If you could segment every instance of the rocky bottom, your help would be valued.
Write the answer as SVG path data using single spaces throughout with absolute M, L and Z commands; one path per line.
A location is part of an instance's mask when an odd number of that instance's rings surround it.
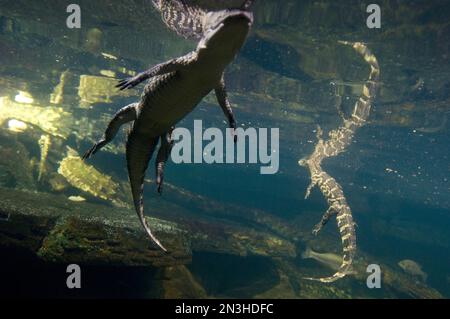
M 64 196 L 5 188 L 0 188 L 0 297 L 57 298 L 327 298 L 442 298 L 439 292 L 385 264 L 380 265 L 383 270 L 383 289 L 368 289 L 366 285 L 366 267 L 373 258 L 361 250 L 355 265 L 356 274 L 332 284 L 326 284 L 305 280 L 305 276 L 318 276 L 331 271 L 318 264 L 301 258 L 299 252 L 303 251 L 306 244 L 302 239 L 291 237 L 290 233 L 277 235 L 267 230 L 250 228 L 239 223 L 202 217 L 180 219 L 167 213 L 170 220 L 151 218 L 157 234 L 165 243 L 169 253 L 164 253 L 153 246 L 144 233 L 131 209 L 110 207 L 98 204 L 72 202 Z M 66 283 L 68 277 L 67 266 L 75 263 L 81 267 L 81 289 L 68 289 Z M 330 244 L 326 235 L 322 243 L 326 248 Z M 299 229 L 298 236 L 307 231 Z M 174 207 L 173 213 L 180 209 Z M 303 220 L 302 224 L 311 225 Z

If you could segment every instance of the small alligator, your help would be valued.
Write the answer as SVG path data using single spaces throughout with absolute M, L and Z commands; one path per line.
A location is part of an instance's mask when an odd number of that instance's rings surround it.
M 246 1 L 240 8 L 206 12 L 199 8 L 188 6 L 182 1 L 153 0 L 154 5 L 161 11 L 165 23 L 186 37 L 201 38 L 195 50 L 185 55 L 157 65 L 133 77 L 120 81 L 118 86 L 121 90 L 134 87 L 143 81 L 149 79 L 139 102 L 130 104 L 119 110 L 109 124 L 102 138 L 84 154 L 83 159 L 89 158 L 113 139 L 123 124 L 133 122 L 126 144 L 126 153 L 128 172 L 135 209 L 144 228 L 149 236 L 162 250 L 167 251 L 152 232 L 144 216 L 143 195 L 144 176 L 149 162 L 156 147 L 161 139 L 156 161 L 156 169 L 158 192 L 162 191 L 164 165 L 170 155 L 174 125 L 190 113 L 209 92 L 215 90 L 219 105 L 225 114 L 232 129 L 236 129 L 236 124 L 226 90 L 224 78 L 224 69 L 232 62 L 244 43 L 253 23 L 253 15 L 248 9 L 252 1 Z
M 299 161 L 300 165 L 308 168 L 311 176 L 311 182 L 306 191 L 305 199 L 308 198 L 313 187 L 317 185 L 326 199 L 329 207 L 318 224 L 312 229 L 315 236 L 329 220 L 335 214 L 343 246 L 343 260 L 341 266 L 335 274 L 329 277 L 323 278 L 304 278 L 311 280 L 317 280 L 323 282 L 332 282 L 344 277 L 348 274 L 352 273 L 352 265 L 356 250 L 356 241 L 355 224 L 352 216 L 352 212 L 348 204 L 341 186 L 335 179 L 322 169 L 321 164 L 325 158 L 336 156 L 345 151 L 347 147 L 351 142 L 357 129 L 366 124 L 373 101 L 377 93 L 379 86 L 380 69 L 376 58 L 364 44 L 359 42 L 352 43 L 341 41 L 339 42 L 346 45 L 351 45 L 364 59 L 371 67 L 370 76 L 364 85 L 362 95 L 355 104 L 353 110 L 352 115 L 347 119 L 341 109 L 339 113 L 343 120 L 344 124 L 337 129 L 329 132 L 329 139 L 325 141 L 322 137 L 323 131 L 318 126 L 317 135 L 318 143 L 316 144 L 314 152 L 308 157 Z

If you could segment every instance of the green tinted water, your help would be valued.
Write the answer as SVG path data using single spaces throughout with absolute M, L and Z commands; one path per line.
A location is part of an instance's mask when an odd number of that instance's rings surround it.
M 280 129 L 280 169 L 276 175 L 259 175 L 259 164 L 168 164 L 165 178 L 167 186 L 162 197 L 156 195 L 153 169 L 149 170 L 145 193 L 147 214 L 160 218 L 158 230 L 175 253 L 168 258 L 152 257 L 153 246 L 140 230 L 130 200 L 124 152 L 125 133 L 120 135 L 85 166 L 78 157 L 100 137 L 112 115 L 123 106 L 138 100 L 143 86 L 121 93 L 114 87 L 118 80 L 194 49 L 197 43 L 182 39 L 166 28 L 149 2 L 137 0 L 122 4 L 105 1 L 78 1 L 82 9 L 82 29 L 69 29 L 65 26 L 67 1 L 0 1 L 0 182 L 1 192 L 0 251 L 7 263 L 2 265 L 9 278 L 22 278 L 24 284 L 18 288 L 13 279 L 2 287 L 1 295 L 22 296 L 53 295 L 99 297 L 111 296 L 132 297 L 277 297 L 288 298 L 431 297 L 450 296 L 450 246 L 449 101 L 450 7 L 446 1 L 378 2 L 382 9 L 382 29 L 366 28 L 366 2 L 350 1 L 345 4 L 328 1 L 257 1 L 254 7 L 255 25 L 245 46 L 225 75 L 238 126 Z M 349 114 L 370 71 L 366 63 L 350 48 L 337 44 L 338 40 L 364 41 L 378 59 L 382 75 L 380 89 L 366 125 L 357 131 L 353 142 L 341 155 L 325 160 L 322 167 L 341 184 L 357 225 L 357 274 L 330 285 L 302 280 L 303 276 L 330 276 L 334 270 L 315 260 L 300 258 L 308 246 L 319 252 L 341 255 L 341 241 L 333 219 L 316 238 L 310 232 L 328 207 L 323 196 L 316 188 L 306 201 L 304 195 L 309 182 L 308 171 L 296 163 L 313 152 L 318 124 L 326 133 L 342 125 L 336 106 Z M 177 126 L 191 128 L 195 119 L 202 119 L 204 127 L 226 128 L 225 119 L 212 94 Z M 75 292 L 64 290 L 66 264 L 77 263 L 89 268 L 88 290 Z M 379 264 L 384 275 L 382 289 L 367 289 L 365 268 L 369 264 Z M 397 263 L 406 259 L 415 261 L 427 275 L 426 281 L 414 271 L 402 269 Z M 27 264 L 34 264 L 49 285 L 19 275 L 27 272 Z M 108 222 L 119 230 L 131 228 L 137 235 L 108 235 Z M 71 222 L 60 222 L 59 217 L 42 219 L 48 211 Z M 70 216 L 83 216 L 84 225 L 70 220 Z M 89 222 L 97 218 L 102 220 L 101 226 Z M 154 279 L 140 282 L 140 276 Z M 21 206 L 30 207 L 25 214 Z

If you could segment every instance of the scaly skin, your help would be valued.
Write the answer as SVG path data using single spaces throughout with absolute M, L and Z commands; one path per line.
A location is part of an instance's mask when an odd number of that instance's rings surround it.
M 187 4 L 185 0 L 152 0 L 153 5 L 161 14 L 163 22 L 171 29 L 181 36 L 188 39 L 194 39 L 198 40 L 201 39 L 207 29 L 208 12 L 197 6 L 191 4 Z M 237 9 L 242 10 L 249 10 L 249 9 L 255 0 L 247 0 Z
M 321 163 L 326 158 L 336 156 L 345 151 L 347 147 L 352 141 L 354 135 L 357 129 L 365 124 L 369 115 L 372 103 L 376 95 L 379 84 L 380 69 L 376 58 L 364 44 L 358 42 L 354 43 L 345 42 L 341 42 L 342 44 L 351 45 L 356 51 L 362 55 L 365 60 L 371 67 L 369 78 L 364 85 L 363 94 L 355 104 L 351 117 L 348 119 L 343 118 L 344 124 L 337 129 L 329 132 L 329 139 L 325 141 L 322 137 L 322 131 L 319 126 L 317 133 L 318 142 L 313 153 L 308 157 L 299 161 L 299 164 L 308 168 L 311 176 L 311 183 L 308 187 L 306 193 L 305 198 L 309 197 L 312 188 L 317 185 L 326 199 L 329 207 L 319 223 L 313 228 L 313 234 L 316 235 L 334 214 L 336 215 L 337 225 L 340 232 L 343 248 L 343 261 L 337 272 L 333 276 L 322 278 L 304 278 L 329 283 L 344 277 L 348 274 L 352 273 L 352 264 L 356 251 L 356 241 L 355 224 L 353 220 L 352 213 L 344 194 L 342 188 L 337 181 L 321 168 Z
M 198 7 L 186 4 L 183 0 L 152 0 L 153 5 L 157 10 L 161 12 L 161 16 L 164 23 L 171 29 L 184 38 L 199 39 L 203 36 L 203 32 L 202 19 L 206 12 Z
M 249 11 L 236 9 L 211 12 L 206 12 L 201 21 L 202 35 L 196 50 L 186 55 L 157 65 L 131 78 L 119 82 L 118 87 L 122 89 L 132 88 L 145 80 L 149 79 L 139 102 L 131 104 L 118 111 L 108 126 L 102 139 L 97 142 L 82 158 L 87 159 L 113 139 L 122 124 L 133 122 L 126 146 L 127 165 L 132 194 L 136 211 L 143 226 L 149 236 L 161 249 L 166 250 L 154 235 L 148 225 L 144 216 L 143 197 L 143 188 L 145 173 L 149 162 L 160 139 L 162 140 L 156 162 L 156 166 L 158 190 L 161 194 L 164 164 L 169 156 L 172 143 L 171 138 L 171 133 L 175 125 L 196 107 L 201 100 L 211 91 L 215 90 L 218 101 L 228 120 L 231 128 L 235 128 L 235 120 L 227 97 L 223 75 L 226 66 L 232 62 L 245 41 L 253 21 L 253 16 Z M 171 25 L 179 25 L 183 31 L 186 25 L 180 26 L 173 17 L 176 7 L 168 5 L 169 1 L 157 1 L 163 5 L 161 9 L 168 8 L 169 12 L 162 10 L 163 20 Z M 176 1 L 171 2 L 179 5 L 178 10 L 188 7 L 184 2 Z M 177 13 L 191 15 L 200 12 L 193 9 Z M 193 32 L 198 32 L 198 24 L 196 28 Z

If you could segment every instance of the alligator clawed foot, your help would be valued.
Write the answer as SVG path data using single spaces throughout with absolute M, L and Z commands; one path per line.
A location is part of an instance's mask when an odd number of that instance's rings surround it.
M 115 86 L 121 90 L 130 89 L 134 88 L 136 86 L 142 82 L 146 79 L 146 75 L 144 73 L 140 73 L 136 75 L 136 76 L 125 79 L 119 80 L 119 83 Z
M 124 79 L 120 80 L 118 84 L 115 86 L 121 90 L 130 89 L 137 85 L 139 83 L 136 83 L 136 79 L 132 78 L 127 78 L 129 79 Z
M 102 147 L 107 143 L 105 141 L 101 141 L 97 143 L 96 143 L 87 151 L 85 153 L 82 157 L 83 160 L 89 159 L 90 158 Z
M 320 223 L 318 224 L 313 228 L 312 233 L 314 236 L 317 236 L 320 231 L 322 228 L 322 224 Z
M 162 173 L 158 173 L 158 175 L 156 179 L 157 191 L 160 196 L 162 195 L 163 187 L 163 182 Z
M 91 147 L 88 151 L 86 151 L 82 157 L 82 161 L 83 160 L 89 159 L 93 154 L 95 154 L 97 146 L 97 144 L 95 144 L 95 145 Z

